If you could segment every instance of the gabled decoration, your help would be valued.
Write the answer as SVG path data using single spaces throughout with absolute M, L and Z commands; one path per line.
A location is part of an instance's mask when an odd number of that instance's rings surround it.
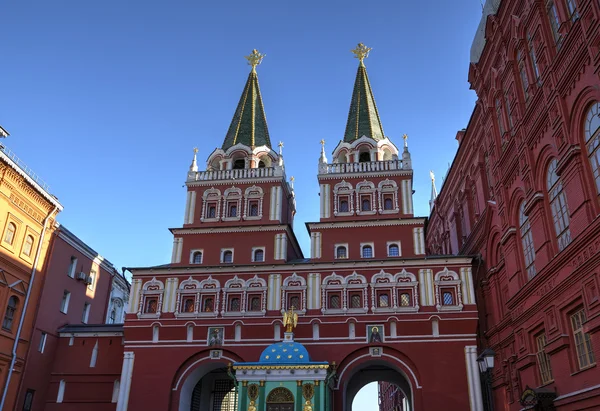
M 221 149 L 225 150 L 237 144 L 242 144 L 252 148 L 262 146 L 266 146 L 271 148 L 271 144 L 261 95 L 256 71 L 256 67 L 260 64 L 265 56 L 254 49 L 252 53 L 245 58 L 252 67 L 242 94 L 223 144 Z
M 344 138 L 344 142 L 351 142 L 365 136 L 377 141 L 384 139 L 385 137 L 366 70 L 363 60 L 367 57 L 371 48 L 366 47 L 363 43 L 359 43 L 355 49 L 351 50 L 360 61 L 355 82 Z

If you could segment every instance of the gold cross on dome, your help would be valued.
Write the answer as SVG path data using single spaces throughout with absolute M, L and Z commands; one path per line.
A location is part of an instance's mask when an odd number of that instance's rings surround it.
M 325 145 L 325 141 L 326 140 L 322 139 L 321 138 L 320 143 L 323 147 Z
M 407 147 L 407 145 L 408 135 L 406 134 L 403 135 L 404 142 L 404 146 Z
M 284 146 L 284 144 L 281 140 L 278 145 L 279 149 L 279 154 L 281 157 L 282 153 L 282 149 Z
M 252 71 L 255 72 L 255 70 L 256 66 L 260 65 L 262 61 L 262 59 L 267 55 L 261 53 L 256 49 L 254 49 L 250 55 L 244 57 L 248 60 L 248 64 L 252 66 Z
M 358 43 L 357 47 L 354 49 L 350 51 L 355 54 L 355 58 L 358 58 L 361 63 L 363 63 L 363 60 L 368 57 L 369 53 L 369 52 L 373 49 L 366 46 L 362 43 Z
M 196 155 L 198 151 L 199 151 L 197 147 L 196 146 L 193 150 Z

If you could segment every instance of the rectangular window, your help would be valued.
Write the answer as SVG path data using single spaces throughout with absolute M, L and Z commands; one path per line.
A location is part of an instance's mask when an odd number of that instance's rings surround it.
M 41 332 L 40 341 L 38 348 L 38 350 L 40 353 L 44 353 L 45 346 L 47 337 L 47 333 L 43 332 Z
M 507 112 L 508 122 L 509 128 L 512 133 L 514 127 L 512 115 L 512 110 L 507 90 L 504 95 L 504 99 Z
M 258 217 L 259 215 L 259 202 L 256 200 L 252 200 L 254 201 L 249 201 L 248 206 L 249 207 L 248 216 L 253 217 Z
M 349 200 L 348 196 L 340 196 L 339 201 L 339 208 L 338 206 L 339 212 L 349 212 Z
M 579 20 L 579 14 L 577 10 L 577 5 L 576 0 L 566 0 L 569 13 L 569 17 L 572 22 L 575 22 L 578 18 Z
M 501 139 L 502 137 L 505 132 L 503 120 L 502 115 L 502 108 L 501 104 L 500 99 L 497 98 L 495 103 L 496 109 L 496 113 L 499 130 L 500 135 Z
M 577 356 L 579 367 L 579 369 L 583 369 L 595 364 L 595 360 L 591 342 L 590 335 L 583 331 L 583 325 L 586 321 L 586 315 L 584 309 L 582 309 L 571 315 L 571 321 Z
M 536 337 L 537 355 L 538 366 L 541 380 L 542 384 L 547 384 L 553 380 L 551 365 L 549 357 L 545 351 L 545 346 L 547 342 L 545 332 Z
M 237 217 L 237 202 L 229 202 L 228 205 L 228 217 Z
M 540 76 L 536 52 L 534 47 L 534 43 L 533 38 L 529 33 L 528 35 L 528 42 L 529 50 L 535 77 L 537 85 L 541 85 Z
M 33 400 L 35 392 L 35 390 L 29 389 L 26 392 L 25 398 L 23 406 L 23 411 L 30 411 L 32 410 Z
M 557 45 L 557 47 L 559 50 L 562 42 L 562 36 L 559 31 L 560 25 L 560 21 L 558 13 L 554 0 L 550 0 L 547 4 L 547 12 L 554 39 Z
M 95 285 L 97 274 L 95 270 L 91 270 L 89 275 L 88 282 L 88 289 L 93 290 Z
M 206 218 L 216 218 L 216 211 L 217 209 L 216 204 L 212 203 L 209 203 L 207 207 L 207 213 Z
M 65 314 L 67 313 L 69 304 L 70 298 L 71 293 L 69 291 L 65 290 L 62 298 L 60 311 Z
M 68 271 L 68 276 L 72 278 L 75 278 L 75 274 L 77 263 L 77 258 L 73 256 L 72 255 Z
M 527 102 L 529 98 L 529 93 L 528 91 L 529 87 L 529 83 L 526 71 L 525 60 L 524 61 L 524 56 L 519 50 L 517 57 L 519 68 L 519 74 L 524 95 L 525 102 Z
M 91 304 L 86 302 L 85 304 L 84 302 L 84 306 L 82 314 L 82 323 L 87 324 L 89 316 L 91 305 Z
M 454 291 L 450 289 L 444 289 L 446 290 L 442 290 L 441 295 L 442 293 L 442 305 L 447 306 L 451 306 L 456 304 L 455 302 L 455 298 Z

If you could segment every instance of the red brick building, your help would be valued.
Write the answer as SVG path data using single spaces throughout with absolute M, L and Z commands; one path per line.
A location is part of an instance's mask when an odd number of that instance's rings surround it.
M 600 263 L 600 206 L 598 199 L 600 188 L 600 25 L 600 4 L 594 0 L 554 0 L 548 1 L 497 0 L 486 2 L 483 18 L 472 48 L 469 81 L 479 97 L 467 128 L 458 132 L 459 149 L 439 195 L 435 200 L 427 232 L 427 249 L 430 254 L 481 255 L 473 264 L 479 313 L 479 349 L 492 348 L 496 354 L 492 383 L 495 410 L 519 410 L 526 406 L 549 407 L 541 402 L 553 403 L 557 410 L 600 409 L 600 373 L 596 366 L 600 353 L 600 315 L 598 275 Z
M 257 362 L 265 348 L 283 337 L 281 314 L 293 306 L 299 317 L 294 340 L 306 348 L 312 361 L 327 363 L 327 376 L 315 410 L 350 410 L 354 396 L 364 384 L 385 380 L 398 386 L 412 410 L 446 409 L 459 410 L 480 410 L 482 401 L 476 361 L 476 311 L 470 256 L 425 256 L 424 218 L 414 216 L 412 201 L 412 166 L 406 138 L 400 151 L 384 133 L 363 61 L 369 50 L 361 44 L 354 52 L 360 58 L 346 130 L 328 163 L 323 142 L 318 168 L 320 221 L 306 224 L 311 238 L 311 258 L 304 258 L 294 234 L 295 195 L 292 182 L 287 182 L 282 152 L 272 149 L 255 68 L 262 58 L 256 51 L 248 57 L 253 66 L 223 145 L 208 157 L 205 171 L 199 171 L 195 155 L 187 176 L 187 196 L 183 227 L 173 228 L 174 244 L 171 264 L 129 269 L 133 274 L 131 305 L 125 321 L 125 353 L 117 411 L 151 409 L 182 411 L 234 409 L 247 401 L 243 390 L 237 399 L 229 363 Z M 265 391 L 258 398 L 258 410 L 289 410 L 289 404 L 279 404 Z M 281 376 L 276 366 L 254 382 L 262 391 Z M 302 393 L 294 388 L 294 409 L 301 409 Z M 310 379 L 299 364 L 297 372 L 299 384 Z
M 394 384 L 389 383 L 381 380 L 378 384 L 378 391 L 379 411 L 401 411 L 405 410 L 404 405 L 405 398 L 402 392 L 399 387 Z

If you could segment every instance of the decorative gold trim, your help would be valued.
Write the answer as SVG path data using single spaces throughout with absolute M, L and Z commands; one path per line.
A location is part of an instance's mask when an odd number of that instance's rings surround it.
M 291 369 L 326 369 L 330 368 L 328 364 L 320 364 L 316 365 L 258 365 L 238 365 L 233 367 L 234 370 L 268 370 Z

